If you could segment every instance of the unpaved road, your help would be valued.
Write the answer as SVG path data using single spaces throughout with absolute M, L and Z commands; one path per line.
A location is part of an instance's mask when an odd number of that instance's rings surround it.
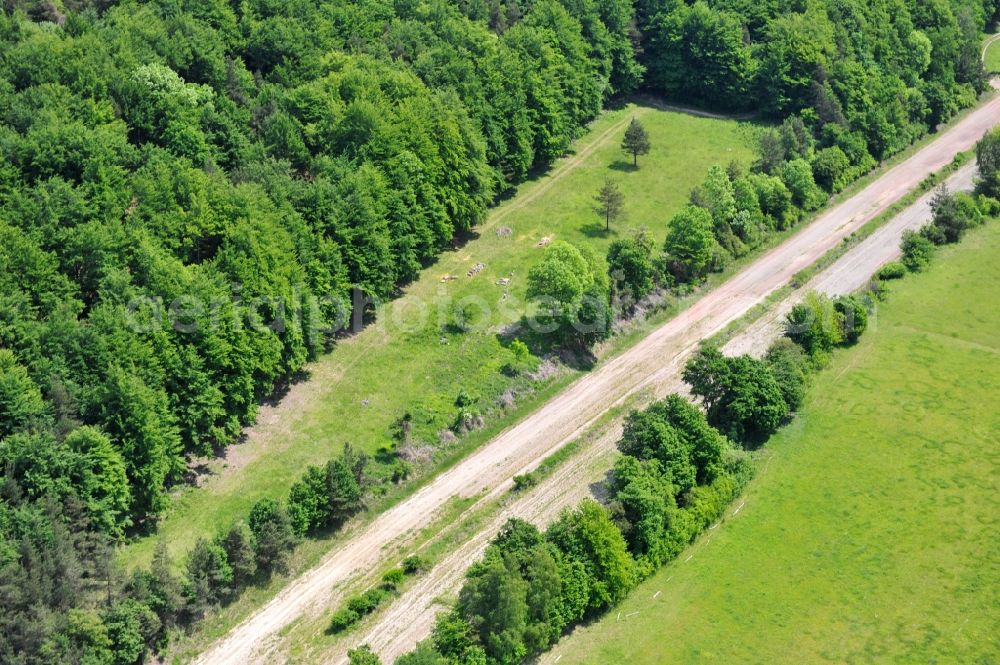
M 905 231 L 918 229 L 930 220 L 932 215 L 930 204 L 935 192 L 931 191 L 922 196 L 918 200 L 873 233 L 861 243 L 815 277 L 804 287 L 757 319 L 741 334 L 726 344 L 724 349 L 729 355 L 749 354 L 759 356 L 765 352 L 769 341 L 777 335 L 785 316 L 804 294 L 810 291 L 818 291 L 833 297 L 860 290 L 881 265 L 900 257 L 900 239 Z M 971 190 L 976 173 L 975 163 L 969 163 L 959 169 L 944 182 L 950 191 Z
M 516 516 L 542 526 L 554 519 L 563 508 L 574 505 L 589 492 L 590 485 L 603 478 L 613 456 L 615 445 L 621 431 L 621 422 L 616 422 L 583 449 L 571 464 L 566 464 L 531 492 L 511 503 L 460 548 L 450 554 L 393 603 L 356 642 L 369 644 L 389 664 L 429 634 L 438 610 L 434 599 L 441 595 L 451 595 L 458 591 L 469 563 L 480 557 L 488 543 L 508 518 Z M 814 277 L 802 288 L 775 305 L 766 314 L 735 336 L 722 350 L 729 356 L 748 352 L 760 355 L 781 333 L 780 322 L 793 305 L 801 300 L 802 294 L 814 290 L 833 296 L 851 293 L 863 287 L 880 266 L 899 256 L 899 243 L 904 231 L 919 228 L 930 218 L 930 192 L 905 209 Z M 653 386 L 652 396 L 659 397 L 685 389 L 679 373 L 681 357 L 669 364 L 673 370 L 662 383 Z M 976 169 L 970 162 L 945 181 L 951 191 L 971 189 Z M 345 645 L 340 645 L 317 661 L 347 664 Z M 605 461 L 604 465 L 595 465 L 595 461 Z
M 196 662 L 236 664 L 274 660 L 275 635 L 300 615 L 338 601 L 334 588 L 345 580 L 375 568 L 380 563 L 382 547 L 432 523 L 435 513 L 453 496 L 495 495 L 508 489 L 513 475 L 530 471 L 539 461 L 582 433 L 611 406 L 620 403 L 636 391 L 669 383 L 669 377 L 676 374 L 684 357 L 696 348 L 699 341 L 722 329 L 868 221 L 886 209 L 929 174 L 948 164 L 956 153 L 968 149 L 1000 119 L 1000 96 L 985 103 L 906 161 L 894 167 L 855 196 L 839 204 L 619 356 L 578 380 L 527 418 L 507 430 L 404 501 L 356 531 L 345 544 L 331 551 L 317 566 L 300 577 L 203 654 Z

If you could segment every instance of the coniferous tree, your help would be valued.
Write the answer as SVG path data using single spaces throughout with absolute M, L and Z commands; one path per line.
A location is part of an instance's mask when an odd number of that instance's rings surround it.
M 606 230 L 610 230 L 611 223 L 616 220 L 622 215 L 624 206 L 624 195 L 615 181 L 608 178 L 595 198 L 597 205 L 595 211 L 606 221 Z
M 637 166 L 637 156 L 648 154 L 651 148 L 650 140 L 647 132 L 643 125 L 635 118 L 633 117 L 626 131 L 621 145 L 622 149 L 629 153 L 633 156 L 633 166 Z
M 233 576 L 233 584 L 237 587 L 245 586 L 253 577 L 256 571 L 256 561 L 252 534 L 244 522 L 240 521 L 235 523 L 224 536 L 220 539 L 220 543 L 226 553 L 228 562 L 232 570 Z

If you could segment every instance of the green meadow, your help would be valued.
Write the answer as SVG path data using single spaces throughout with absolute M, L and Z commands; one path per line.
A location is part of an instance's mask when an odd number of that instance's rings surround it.
M 562 641 L 542 662 L 644 665 L 682 663 L 994 663 L 1000 659 L 1000 409 L 1000 222 L 970 233 L 962 243 L 941 252 L 928 272 L 894 283 L 888 301 L 879 306 L 875 326 L 856 347 L 836 355 L 830 367 L 817 376 L 801 414 L 768 443 L 757 476 L 721 524 L 639 588 L 619 608 Z
M 645 228 L 661 243 L 669 217 L 684 204 L 692 188 L 699 184 L 712 164 L 749 163 L 756 129 L 751 125 L 632 105 L 602 114 L 574 146 L 574 151 L 546 173 L 520 187 L 517 195 L 500 205 L 470 239 L 444 254 L 395 300 L 380 306 L 376 323 L 358 334 L 338 341 L 334 349 L 306 368 L 309 380 L 293 387 L 277 415 L 266 410 L 245 442 L 229 448 L 226 458 L 205 461 L 199 486 L 176 491 L 158 529 L 174 556 L 188 550 L 199 536 L 210 536 L 246 514 L 253 503 L 262 497 L 283 497 L 308 464 L 320 464 L 339 453 L 345 441 L 372 454 L 391 443 L 393 424 L 407 412 L 413 417 L 413 435 L 417 442 L 437 444 L 437 432 L 451 425 L 457 414 L 456 398 L 461 390 L 473 399 L 475 410 L 492 413 L 485 430 L 473 433 L 469 446 L 500 428 L 573 377 L 576 369 L 540 383 L 506 377 L 499 369 L 514 356 L 498 339 L 498 327 L 522 315 L 527 270 L 541 255 L 545 238 L 586 245 L 602 258 L 612 240 Z M 625 196 L 625 216 L 606 233 L 593 199 L 607 177 L 617 180 Z M 650 135 L 652 150 L 634 170 L 619 143 L 632 116 L 640 118 Z M 122 549 L 123 559 L 133 566 L 150 560 L 156 537 L 133 542 Z M 474 330 L 462 333 L 449 326 L 456 303 L 469 303 Z M 497 410 L 497 397 L 510 387 L 520 392 L 519 406 Z M 488 325 L 475 318 L 482 303 L 495 312 Z M 478 264 L 485 266 L 471 278 L 468 274 Z
M 1000 73 L 1000 40 L 997 40 L 990 43 L 985 53 L 984 64 L 985 70 L 989 73 L 995 74 Z

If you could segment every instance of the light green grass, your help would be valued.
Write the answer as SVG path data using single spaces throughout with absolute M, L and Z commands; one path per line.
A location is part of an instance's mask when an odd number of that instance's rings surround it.
M 879 310 L 875 327 L 855 349 L 841 352 L 815 382 L 801 415 L 769 443 L 758 477 L 747 489 L 744 506 L 638 589 L 617 610 L 561 642 L 543 662 L 620 664 L 717 663 L 988 663 L 1000 660 L 1000 508 L 996 486 L 1000 472 L 1000 288 L 1000 223 L 995 222 L 940 254 L 929 272 L 902 281 Z
M 602 256 L 611 240 L 645 226 L 661 242 L 669 216 L 678 209 L 712 164 L 751 159 L 752 126 L 632 106 L 602 115 L 576 147 L 582 152 L 614 126 L 637 114 L 649 130 L 653 148 L 635 171 L 620 168 L 628 160 L 619 147 L 624 125 L 603 140 L 597 148 L 553 186 L 548 186 L 572 155 L 555 166 L 551 173 L 523 186 L 516 197 L 496 210 L 475 239 L 444 255 L 406 290 L 405 297 L 381 307 L 379 323 L 346 340 L 307 369 L 312 380 L 293 389 L 291 407 L 283 410 L 281 421 L 265 425 L 246 443 L 230 448 L 229 459 L 208 462 L 211 471 L 200 488 L 177 491 L 158 529 L 174 555 L 187 551 L 199 536 L 210 536 L 247 512 L 252 503 L 263 497 L 282 497 L 308 464 L 321 463 L 336 454 L 346 441 L 371 453 L 389 444 L 392 422 L 409 410 L 415 417 L 415 432 L 424 440 L 449 423 L 457 410 L 453 403 L 461 388 L 482 398 L 480 408 L 485 410 L 511 382 L 498 370 L 510 357 L 492 329 L 460 334 L 442 333 L 437 312 L 429 312 L 430 324 L 414 332 L 402 332 L 392 321 L 414 322 L 414 300 L 430 303 L 443 296 L 453 301 L 476 296 L 495 308 L 504 289 L 494 282 L 514 272 L 506 307 L 508 321 L 520 316 L 527 270 L 542 255 L 537 242 L 547 236 L 589 246 Z M 600 229 L 592 198 L 608 175 L 617 179 L 626 195 L 626 216 L 607 235 Z M 131 566 L 150 559 L 155 540 L 148 538 L 123 547 L 123 559 Z M 544 386 L 521 410 L 529 409 L 547 394 Z M 479 261 L 487 267 L 472 279 L 465 273 Z M 512 228 L 513 236 L 502 238 L 494 232 L 499 225 Z M 551 390 L 565 384 L 573 375 L 554 381 Z M 442 275 L 458 275 L 458 280 L 441 283 Z M 505 421 L 524 414 L 512 412 Z
M 1000 40 L 996 40 L 990 44 L 986 51 L 984 62 L 984 66 L 987 72 L 993 74 L 1000 74 Z

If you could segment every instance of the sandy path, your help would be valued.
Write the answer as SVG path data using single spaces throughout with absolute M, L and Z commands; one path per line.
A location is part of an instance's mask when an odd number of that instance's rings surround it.
M 1000 121 L 1000 97 L 991 99 L 910 158 L 888 171 L 858 194 L 827 212 L 627 351 L 583 377 L 518 424 L 511 427 L 398 505 L 378 516 L 321 561 L 211 647 L 196 661 L 202 663 L 241 663 L 273 660 L 266 651 L 274 646 L 272 637 L 303 613 L 337 601 L 334 586 L 379 564 L 382 546 L 428 525 L 450 497 L 500 493 L 510 488 L 512 475 L 530 471 L 539 461 L 579 435 L 613 404 L 618 404 L 640 389 L 666 384 L 700 340 L 715 333 L 740 316 L 857 229 L 897 201 L 925 177 L 950 162 L 954 155 L 973 146 L 985 131 Z

